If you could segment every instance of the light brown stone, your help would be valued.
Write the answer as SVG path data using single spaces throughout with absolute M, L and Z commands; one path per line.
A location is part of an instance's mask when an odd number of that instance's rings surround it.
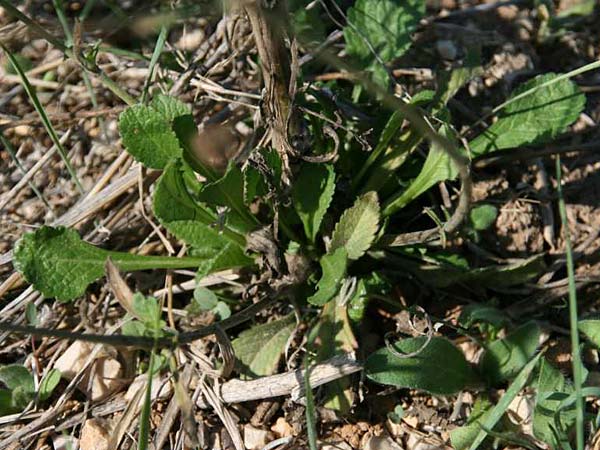
M 80 450 L 109 450 L 110 432 L 107 425 L 96 419 L 88 419 L 82 428 L 79 442 Z

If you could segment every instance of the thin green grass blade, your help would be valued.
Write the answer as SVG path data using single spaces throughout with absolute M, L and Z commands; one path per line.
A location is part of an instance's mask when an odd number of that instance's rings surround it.
M 310 364 L 307 358 L 306 363 L 304 385 L 305 390 L 306 406 L 307 436 L 310 450 L 318 450 L 317 440 L 316 419 L 316 409 L 314 401 L 314 398 L 310 384 Z
M 569 314 L 573 376 L 576 413 L 576 440 L 577 450 L 583 450 L 585 445 L 584 438 L 584 401 L 582 393 L 583 375 L 579 341 L 578 326 L 577 295 L 575 281 L 574 264 L 565 204 L 562 187 L 562 173 L 560 156 L 556 156 L 556 172 L 559 209 L 565 241 L 566 260 L 568 280 L 569 308 Z
M 45 128 L 52 141 L 57 148 L 60 155 L 71 177 L 75 183 L 79 191 L 83 194 L 84 190 L 77 176 L 75 171 L 70 162 L 66 151 L 62 145 L 54 128 L 37 96 L 35 89 L 31 86 L 25 73 L 12 53 L 0 42 L 0 46 L 4 51 L 21 79 L 24 88 L 37 112 L 40 117 Z
M 87 0 L 84 5 L 82 10 L 79 16 L 79 20 L 83 22 L 87 19 L 92 10 L 96 3 L 96 0 Z
M 149 67 L 149 71 L 148 76 L 145 82 L 141 98 L 141 103 L 146 103 L 148 93 L 157 64 L 164 47 L 168 34 L 168 28 L 164 24 L 161 28 L 160 33 L 157 39 L 153 53 L 150 62 Z
M 66 47 L 72 47 L 73 43 L 73 38 L 64 9 L 63 5 L 62 0 L 53 0 L 53 5 L 59 21 L 62 27 L 65 34 L 66 41 L 65 42 Z
M 147 380 L 145 396 L 140 417 L 140 422 L 138 444 L 138 450 L 147 450 L 148 448 L 149 441 L 151 402 L 152 382 L 155 358 L 155 349 L 151 350 L 148 372 L 148 380 Z
M 505 393 L 494 407 L 487 418 L 480 424 L 482 428 L 468 450 L 477 450 L 488 434 L 486 430 L 492 430 L 496 424 L 504 414 L 512 401 L 526 384 L 530 375 L 542 354 L 538 354 L 527 363 L 516 377 Z

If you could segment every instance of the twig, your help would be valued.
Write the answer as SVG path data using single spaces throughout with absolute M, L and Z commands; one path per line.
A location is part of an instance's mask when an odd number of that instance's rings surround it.
M 283 164 L 284 178 L 288 179 L 290 175 L 289 160 L 289 151 L 291 147 L 288 141 L 293 113 L 292 98 L 290 94 L 291 83 L 295 81 L 291 70 L 290 57 L 285 45 L 285 21 L 287 16 L 286 5 L 284 1 L 278 0 L 271 9 L 266 9 L 261 0 L 250 0 L 244 6 L 245 11 L 249 18 L 261 63 L 263 79 L 265 86 L 265 107 L 266 119 L 270 129 L 273 146 L 279 154 Z
M 248 381 L 236 379 L 230 380 L 222 385 L 220 393 L 224 403 L 236 403 L 263 399 L 294 394 L 302 397 L 304 388 L 304 369 L 297 369 L 284 373 Z M 362 370 L 363 365 L 349 355 L 338 355 L 312 367 L 310 373 L 310 385 L 312 389 L 327 383 Z

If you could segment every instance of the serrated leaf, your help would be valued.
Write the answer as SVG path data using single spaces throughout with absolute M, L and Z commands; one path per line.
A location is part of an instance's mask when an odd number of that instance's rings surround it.
M 348 256 L 345 248 L 340 248 L 331 253 L 324 255 L 321 259 L 322 276 L 317 285 L 317 292 L 306 300 L 313 305 L 324 305 L 334 297 L 338 292 L 346 274 L 348 260 Z
M 236 356 L 242 365 L 242 372 L 248 376 L 253 377 L 272 375 L 276 371 L 277 366 L 285 348 L 286 343 L 295 327 L 295 322 L 294 315 L 290 314 L 284 318 L 264 324 L 256 325 L 240 334 L 232 343 Z
M 380 211 L 379 204 L 376 192 L 369 192 L 358 198 L 352 207 L 345 211 L 342 215 L 333 232 L 330 247 L 330 253 L 340 248 L 345 248 L 349 259 L 355 260 L 361 257 L 369 249 L 373 242 L 378 229 L 380 217 Z
M 39 291 L 47 297 L 54 297 L 62 301 L 71 300 L 83 294 L 88 285 L 103 276 L 106 259 L 110 257 L 116 266 L 123 271 L 129 271 L 153 269 L 179 269 L 196 267 L 205 260 L 194 258 L 175 258 L 159 256 L 143 256 L 105 250 L 82 241 L 76 231 L 62 227 L 55 228 L 44 226 L 34 232 L 25 234 L 16 244 L 14 250 L 14 267 Z
M 500 383 L 509 379 L 514 378 L 533 356 L 538 348 L 541 330 L 535 322 L 528 322 L 515 330 L 504 338 L 492 342 L 488 347 L 481 360 L 480 367 L 482 373 L 490 385 L 495 386 Z
M 393 214 L 421 195 L 435 185 L 442 181 L 455 179 L 458 174 L 458 170 L 447 152 L 437 143 L 433 143 L 421 170 L 418 175 L 405 190 L 389 199 L 384 206 L 383 215 L 386 216 Z M 449 126 L 444 123 L 438 132 L 449 139 L 453 139 L 453 135 Z
M 365 37 L 385 63 L 402 56 L 411 45 L 411 36 L 425 12 L 425 3 L 421 0 L 357 0 L 354 5 L 348 11 L 348 22 L 352 24 L 344 27 L 344 35 L 346 42 L 346 50 L 348 54 L 356 57 L 363 62 L 371 61 L 375 59 L 365 39 Z
M 178 139 L 171 126 L 170 122 L 158 111 L 151 106 L 141 105 L 135 105 L 125 110 L 119 117 L 119 128 L 123 143 L 129 153 L 137 160 L 149 168 L 162 169 L 173 159 L 182 156 L 182 150 Z
M 417 389 L 425 391 L 435 395 L 449 395 L 461 391 L 474 381 L 474 375 L 462 352 L 446 339 L 441 337 L 432 337 L 428 345 L 416 356 L 405 358 L 396 357 L 388 348 L 383 348 L 370 355 L 365 364 L 366 376 L 377 383 L 405 388 Z M 426 341 L 427 337 L 418 337 L 399 340 L 393 347 L 400 353 L 411 353 L 421 349 Z
M 184 116 L 192 114 L 191 108 L 186 104 L 173 97 L 159 94 L 150 101 L 150 106 L 155 110 L 160 113 L 167 122 L 171 124 L 178 118 Z
M 335 187 L 335 173 L 332 165 L 318 164 L 312 164 L 308 163 L 304 164 L 293 186 L 292 197 L 295 209 L 303 224 L 305 233 L 310 241 L 314 242 L 321 225 L 322 221 L 333 198 Z
M 555 394 L 562 394 L 565 398 L 575 390 L 567 381 L 560 371 L 551 365 L 546 359 L 542 358 L 539 364 L 537 379 L 533 385 L 536 391 L 536 398 L 532 423 L 534 436 L 554 448 L 567 448 L 564 443 L 569 441 L 569 432 L 575 423 L 576 413 L 574 407 L 564 409 L 557 413 L 559 406 L 563 400 Z
M 600 319 L 585 319 L 579 321 L 578 324 L 579 331 L 585 335 L 597 348 L 600 348 Z
M 564 79 L 548 86 L 540 88 L 532 94 L 510 103 L 500 114 L 498 120 L 483 133 L 469 143 L 472 154 L 476 156 L 503 149 L 546 142 L 551 140 L 561 133 L 578 118 L 585 105 L 585 97 L 580 91 L 576 84 L 568 79 Z M 513 93 L 512 97 L 548 82 L 558 75 L 552 74 L 546 74 L 537 77 L 523 84 Z

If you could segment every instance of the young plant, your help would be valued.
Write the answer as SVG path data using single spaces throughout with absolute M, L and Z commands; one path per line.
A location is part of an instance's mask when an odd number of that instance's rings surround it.
M 225 269 L 241 270 L 272 286 L 284 286 L 306 315 L 302 320 L 315 323 L 308 335 L 309 350 L 317 363 L 339 353 L 355 352 L 361 341 L 356 336 L 368 300 L 388 291 L 391 280 L 406 272 L 436 288 L 475 282 L 482 286 L 515 285 L 539 275 L 544 266 L 540 256 L 503 265 L 474 267 L 464 257 L 426 244 L 434 240 L 446 241 L 468 219 L 465 237 L 475 239 L 496 220 L 496 208 L 480 204 L 469 213 L 471 160 L 504 149 L 547 142 L 562 133 L 577 119 L 585 104 L 585 97 L 568 75 L 544 74 L 522 84 L 494 112 L 498 118 L 490 127 L 466 140 L 456 130 L 447 103 L 482 68 L 475 51 L 472 66 L 445 73 L 437 91 L 424 91 L 404 101 L 385 91 L 391 80 L 387 64 L 410 49 L 412 33 L 424 15 L 423 1 L 357 0 L 348 12 L 348 22 L 343 32 L 350 61 L 369 76 L 356 75 L 357 82 L 350 92 L 337 85 L 336 101 L 318 83 L 290 98 L 287 83 L 284 94 L 277 90 L 280 79 L 268 70 L 292 71 L 267 59 L 274 36 L 256 36 L 268 91 L 278 93 L 266 106 L 272 138 L 270 145 L 248 149 L 221 170 L 203 152 L 191 107 L 173 97 L 156 95 L 130 107 L 120 115 L 119 128 L 125 150 L 147 168 L 162 171 L 153 191 L 153 215 L 170 234 L 187 245 L 186 257 L 141 256 L 111 251 L 83 242 L 74 230 L 45 227 L 24 236 L 15 247 L 15 265 L 27 281 L 46 296 L 68 301 L 83 295 L 88 285 L 102 277 L 107 257 L 122 271 L 195 268 L 199 279 Z M 450 395 L 467 388 L 478 389 L 510 383 L 507 392 L 496 405 L 481 401 L 478 421 L 456 430 L 452 437 L 457 448 L 476 448 L 499 422 L 513 398 L 536 373 L 537 405 L 534 432 L 544 439 L 557 430 L 556 439 L 563 438 L 573 424 L 569 413 L 558 422 L 545 411 L 556 399 L 553 393 L 571 395 L 568 383 L 552 370 L 538 351 L 540 328 L 531 321 L 489 344 L 480 364 L 473 368 L 450 340 L 437 336 L 405 338 L 384 346 L 365 360 L 366 377 L 377 383 L 422 390 L 438 395 Z M 295 326 L 291 315 L 242 332 L 233 342 L 241 373 L 250 378 L 274 373 Z M 459 178 L 463 188 L 453 215 L 441 208 L 429 209 L 435 228 L 411 232 L 406 220 L 421 209 L 413 207 L 433 186 Z M 137 294 L 133 302 L 139 317 L 125 326 L 123 332 L 158 339 L 165 335 L 157 300 Z M 362 125 L 342 111 L 340 98 L 354 109 L 363 104 L 360 114 L 377 118 L 371 135 L 372 152 L 366 153 L 355 131 Z M 347 379 L 335 381 L 324 393 L 325 405 L 346 412 L 353 404 L 352 386 Z M 206 288 L 197 288 L 190 307 L 228 319 L 227 304 Z M 308 388 L 310 446 L 316 446 L 312 394 Z M 491 323 L 491 340 L 506 323 L 488 320 L 483 314 L 478 320 Z M 259 7 L 249 12 L 253 23 L 261 17 Z M 328 63 L 345 68 L 334 56 Z M 303 29 L 300 18 L 293 26 Z

